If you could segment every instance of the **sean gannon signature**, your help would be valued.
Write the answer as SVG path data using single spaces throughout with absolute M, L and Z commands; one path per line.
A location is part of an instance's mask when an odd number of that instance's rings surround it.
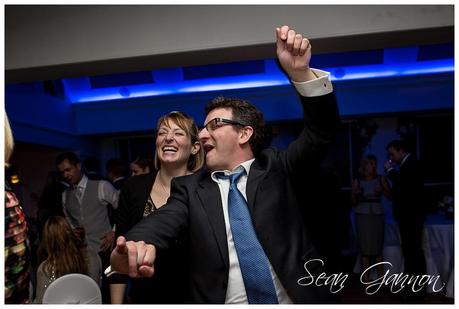
M 398 273 L 390 274 L 390 268 L 385 272 L 383 276 L 371 281 L 367 281 L 363 280 L 365 272 L 369 272 L 378 265 L 387 265 L 392 268 L 391 262 L 380 262 L 369 267 L 363 271 L 360 277 L 360 281 L 365 287 L 365 294 L 372 295 L 379 291 L 382 286 L 390 286 L 390 291 L 393 293 L 397 293 L 409 286 L 413 292 L 418 292 L 422 290 L 424 286 L 431 285 L 431 283 L 433 292 L 440 292 L 445 286 L 444 282 L 439 288 L 437 286 L 440 275 L 410 275 L 402 273 Z M 313 284 L 317 286 L 329 286 L 330 292 L 332 293 L 336 293 L 343 289 L 349 276 L 348 274 L 342 273 L 327 274 L 323 272 L 316 276 L 313 275 L 307 267 L 312 263 L 320 263 L 323 267 L 324 263 L 322 259 L 313 259 L 305 262 L 304 267 L 308 275 L 297 280 L 297 283 L 302 286 L 308 286 Z

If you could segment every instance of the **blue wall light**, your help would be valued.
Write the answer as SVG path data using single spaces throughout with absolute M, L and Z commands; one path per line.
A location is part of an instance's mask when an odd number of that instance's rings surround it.
M 128 85 L 123 85 L 119 87 L 92 88 L 88 77 L 64 79 L 63 82 L 67 97 L 71 103 L 80 103 L 100 101 L 120 100 L 120 99 L 170 95 L 212 91 L 288 85 L 289 81 L 285 75 L 277 66 L 274 60 L 265 60 L 265 72 L 260 74 L 248 74 L 236 76 L 230 76 L 185 80 L 178 68 L 152 71 L 153 75 L 164 75 L 164 71 L 171 71 L 174 75 L 169 79 L 160 79 L 148 84 Z M 454 59 L 448 59 L 405 62 L 395 63 L 391 61 L 387 64 L 358 65 L 334 67 L 325 67 L 324 70 L 331 72 L 331 79 L 336 82 L 350 80 L 392 77 L 399 77 L 415 75 L 454 72 Z
M 356 66 L 333 68 L 325 68 L 323 69 L 330 72 L 332 81 L 350 80 L 389 77 L 397 77 L 415 75 L 454 72 L 454 63 L 453 59 L 444 59 L 438 60 L 416 62 L 401 64 L 391 64 Z

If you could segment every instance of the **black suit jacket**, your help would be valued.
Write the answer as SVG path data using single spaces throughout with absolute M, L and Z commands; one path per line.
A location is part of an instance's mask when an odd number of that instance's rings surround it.
M 135 224 L 142 220 L 145 207 L 147 200 L 152 188 L 156 175 L 156 171 L 150 172 L 152 173 L 131 177 L 126 180 L 121 189 L 118 205 L 115 213 L 116 233 L 117 236 L 122 235 L 124 236 Z
M 300 207 L 308 207 L 297 202 L 292 183 L 302 181 L 307 175 L 309 167 L 319 164 L 327 145 L 333 140 L 339 119 L 335 98 L 332 93 L 324 96 L 307 98 L 301 97 L 304 113 L 304 129 L 298 138 L 290 144 L 286 151 L 281 151 L 271 148 L 263 150 L 252 164 L 247 181 L 247 197 L 249 209 L 258 238 L 269 260 L 291 299 L 296 303 L 323 302 L 315 286 L 304 287 L 296 282 L 305 275 L 304 262 L 318 257 L 312 245 L 303 222 Z M 191 302 L 204 303 L 224 303 L 228 280 L 229 262 L 226 231 L 219 188 L 212 180 L 209 172 L 203 172 L 176 178 L 172 182 L 171 195 L 166 205 L 137 224 L 127 235 L 128 239 L 154 244 L 159 249 L 168 248 L 175 238 L 182 233 L 186 235 L 188 243 L 188 255 L 182 261 L 189 264 L 189 274 L 184 275 L 184 280 L 188 280 Z
M 124 184 L 128 179 L 125 177 L 121 177 L 116 180 L 112 182 L 111 182 L 113 186 L 116 190 L 121 190 L 124 185 Z
M 155 276 L 151 278 L 131 279 L 130 297 L 132 302 L 136 304 L 162 304 L 183 303 L 185 296 L 185 283 L 181 278 L 182 274 L 188 272 L 181 260 L 183 253 L 183 247 L 177 238 L 170 250 L 158 252 L 157 259 L 155 264 L 156 268 Z M 157 172 L 154 171 L 148 174 L 131 177 L 126 181 L 121 190 L 120 195 L 119 204 L 115 214 L 116 232 L 116 236 L 125 235 L 136 224 L 143 219 L 143 215 L 146 203 L 156 177 Z M 123 283 L 127 282 L 127 276 L 116 276 L 111 283 Z
M 424 188 L 422 171 L 418 161 L 411 154 L 401 166 L 398 172 L 394 169 L 387 174 L 392 183 L 393 211 L 395 219 L 399 221 L 424 220 L 427 212 L 423 196 L 423 188 Z

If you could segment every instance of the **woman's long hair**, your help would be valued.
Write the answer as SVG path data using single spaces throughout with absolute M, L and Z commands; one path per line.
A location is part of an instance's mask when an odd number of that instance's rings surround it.
M 43 270 L 49 277 L 54 273 L 55 278 L 71 273 L 77 273 L 88 274 L 88 263 L 86 249 L 83 245 L 83 243 L 74 233 L 69 223 L 63 217 L 53 216 L 48 219 L 43 229 L 43 237 L 41 245 L 41 261 L 45 255 L 46 259 Z

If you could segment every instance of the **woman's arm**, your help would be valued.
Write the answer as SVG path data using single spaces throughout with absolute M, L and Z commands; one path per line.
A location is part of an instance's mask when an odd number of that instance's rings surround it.
M 356 179 L 355 178 L 352 184 L 351 201 L 353 205 L 356 205 L 359 201 L 360 197 L 362 193 L 362 190 L 361 190 L 359 181 Z
M 387 177 L 381 176 L 381 184 L 383 189 L 383 193 L 385 197 L 390 199 L 392 198 L 391 194 L 391 190 L 388 182 L 386 178 Z

